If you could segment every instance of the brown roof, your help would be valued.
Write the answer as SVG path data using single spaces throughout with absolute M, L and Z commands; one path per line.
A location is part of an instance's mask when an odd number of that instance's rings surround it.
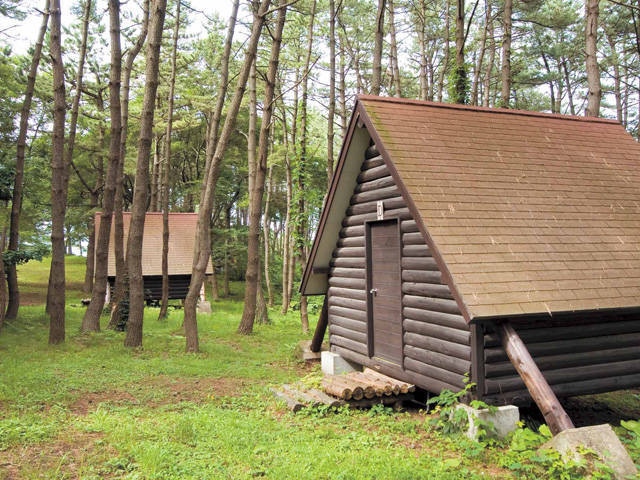
M 364 96 L 358 98 L 353 120 L 363 125 L 378 146 L 433 248 L 466 318 L 640 306 L 640 146 L 618 123 L 606 120 L 439 104 L 425 102 Z M 346 145 L 341 157 L 347 158 L 350 146 Z
M 169 242 L 168 265 L 170 275 L 188 275 L 192 274 L 193 253 L 198 213 L 169 213 Z M 145 221 L 143 243 L 143 256 L 142 261 L 143 275 L 162 275 L 162 231 L 163 213 L 150 212 L 146 214 Z M 108 276 L 115 276 L 115 257 L 113 248 L 114 230 L 112 226 L 110 237 L 110 241 L 108 265 Z M 130 212 L 123 212 L 125 243 L 125 249 L 131 216 Z M 95 231 L 98 232 L 100 221 L 100 212 L 95 214 Z M 212 268 L 210 264 L 207 269 L 207 273 L 212 273 Z

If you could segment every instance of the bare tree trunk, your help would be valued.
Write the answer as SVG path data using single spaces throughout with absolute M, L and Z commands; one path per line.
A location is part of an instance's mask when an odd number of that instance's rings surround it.
M 142 345 L 142 339 L 144 308 L 144 291 L 142 265 L 142 247 L 146 209 L 148 199 L 149 169 L 149 158 L 153 134 L 153 125 L 155 109 L 155 102 L 159 79 L 160 52 L 163 28 L 166 10 L 166 0 L 154 0 L 150 19 L 149 38 L 146 54 L 145 84 L 138 149 L 135 185 L 134 194 L 126 253 L 129 277 L 129 317 L 124 345 L 128 347 L 138 347 Z
M 483 81 L 483 86 L 482 105 L 486 107 L 490 105 L 491 78 L 495 60 L 496 46 L 495 42 L 493 14 L 489 11 L 487 17 L 487 33 L 489 41 L 489 60 L 485 70 Z M 490 9 L 490 2 L 487 2 L 487 8 Z
M 451 41 L 450 39 L 451 35 L 450 30 L 450 0 L 445 0 L 446 9 L 445 14 L 445 37 L 444 56 L 440 70 L 438 79 L 437 98 L 438 103 L 443 101 L 443 97 L 445 78 L 449 68 L 450 56 L 450 45 Z
M 479 48 L 479 53 L 474 74 L 472 91 L 471 96 L 471 105 L 479 105 L 480 78 L 484 64 L 484 60 L 487 48 L 487 39 L 492 12 L 491 3 L 489 0 L 485 0 L 485 22 Z M 487 68 L 491 68 L 491 64 L 490 66 Z
M 140 35 L 128 53 L 122 71 L 121 110 L 121 133 L 119 137 L 119 158 L 116 175 L 114 205 L 113 209 L 114 249 L 116 272 L 115 284 L 111 302 L 112 307 L 108 326 L 110 329 L 123 328 L 128 316 L 128 305 L 126 309 L 126 316 L 122 309 L 123 303 L 128 303 L 128 271 L 125 259 L 124 239 L 123 202 L 124 160 L 126 158 L 129 110 L 129 98 L 131 74 L 135 59 L 141 50 L 147 38 L 149 23 L 150 0 L 143 0 L 143 15 Z
M 378 6 L 376 19 L 375 42 L 373 56 L 373 68 L 372 73 L 370 93 L 374 95 L 380 95 L 382 80 L 382 57 L 384 34 L 384 15 L 386 4 L 386 0 L 378 0 Z
M 264 259 L 264 272 L 265 286 L 267 290 L 267 303 L 269 307 L 274 307 L 273 292 L 273 288 L 270 273 L 271 258 L 270 251 L 270 209 L 273 186 L 273 165 L 271 165 L 268 170 L 266 191 L 266 195 L 262 226 L 263 244 L 264 251 L 263 255 Z
M 234 129 L 252 63 L 256 56 L 258 45 L 265 19 L 271 0 L 262 0 L 257 13 L 254 17 L 250 38 L 246 50 L 244 63 L 237 79 L 236 90 L 228 109 L 224 125 L 216 144 L 215 152 L 209 164 L 209 168 L 205 175 L 201 206 L 199 211 L 192 274 L 188 293 L 185 299 L 184 308 L 184 323 L 186 342 L 186 351 L 191 352 L 199 351 L 196 313 L 197 301 L 211 253 L 210 226 L 214 197 L 223 157 L 229 140 Z
M 265 82 L 265 97 L 258 146 L 258 160 L 250 170 L 253 174 L 253 181 L 250 187 L 250 212 L 245 291 L 245 298 L 243 315 L 237 331 L 242 334 L 250 334 L 253 330 L 253 326 L 256 316 L 258 293 L 262 289 L 260 283 L 260 250 L 259 245 L 261 208 L 263 199 L 268 158 L 269 136 L 274 107 L 275 90 L 282 36 L 286 17 L 286 6 L 279 7 L 276 25 L 273 36 L 269 66 Z M 251 87 L 255 87 L 255 82 Z
M 36 78 L 41 58 L 43 45 L 50 14 L 50 1 L 46 0 L 41 25 L 36 42 L 29 72 L 27 78 L 27 83 L 20 116 L 19 131 L 16 147 L 16 160 L 9 233 L 8 250 L 16 251 L 19 247 L 20 221 L 22 206 L 24 179 L 25 152 L 28 130 L 28 124 L 35 87 Z M 19 307 L 19 292 L 16 265 L 13 263 L 7 266 L 7 280 L 8 296 L 6 308 L 6 319 L 16 319 Z
M 52 170 L 51 191 L 52 216 L 51 223 L 51 243 L 52 247 L 50 277 L 47 307 L 50 319 L 49 344 L 58 344 L 65 341 L 65 258 L 64 229 L 66 205 L 66 190 L 65 186 L 68 173 L 65 162 L 64 153 L 66 107 L 64 76 L 64 66 L 62 58 L 61 19 L 60 0 L 51 0 L 51 17 L 50 54 L 52 65 L 53 79 L 54 105 L 51 166 Z
M 109 159 L 103 194 L 103 203 L 95 255 L 96 261 L 94 286 L 90 303 L 83 318 L 81 331 L 100 331 L 100 316 L 104 307 L 107 286 L 109 242 L 111 230 L 117 179 L 120 160 L 121 111 L 120 92 L 121 65 L 120 20 L 119 0 L 109 0 L 110 24 L 111 52 L 110 77 L 109 87 L 111 124 L 110 132 Z
M 333 175 L 334 163 L 334 139 L 335 135 L 334 131 L 336 102 L 336 46 L 336 36 L 335 29 L 336 17 L 335 0 L 330 0 L 329 47 L 330 64 L 329 67 L 329 96 L 327 128 L 327 184 L 329 187 Z
M 180 31 L 180 11 L 181 1 L 176 2 L 176 12 L 171 62 L 171 69 L 167 108 L 168 112 L 167 125 L 165 135 L 165 159 L 162 170 L 161 195 L 161 209 L 163 213 L 163 234 L 162 257 L 162 291 L 161 306 L 159 314 L 159 320 L 167 317 L 169 294 L 169 279 L 168 264 L 169 242 L 170 233 L 169 230 L 169 173 L 171 161 L 171 141 L 173 122 L 174 99 L 177 70 L 177 55 L 178 39 Z
M 502 63 L 501 76 L 501 107 L 505 108 L 509 108 L 509 104 L 511 85 L 511 43 L 512 37 L 512 11 L 513 5 L 512 0 L 505 0 L 504 4 L 503 21 Z
M 1 256 L 1 252 L 4 252 L 5 247 L 6 243 L 7 231 L 6 226 L 2 231 L 0 235 L 0 330 L 1 332 L 4 323 L 6 306 L 7 302 L 7 287 L 6 282 L 4 262 Z
M 597 37 L 599 10 L 599 0 L 586 0 L 585 4 L 586 14 L 586 20 L 585 35 L 586 39 L 585 50 L 586 71 L 588 88 L 587 105 L 585 111 L 585 115 L 595 117 L 599 116 L 601 99 L 602 93 L 599 69 L 597 59 Z
M 398 51 L 395 20 L 395 6 L 393 0 L 387 0 L 388 4 L 389 14 L 390 49 L 390 65 L 392 74 L 391 83 L 394 96 L 398 97 L 402 97 L 400 69 L 398 59 Z
M 457 0 L 456 15 L 456 63 L 454 79 L 454 95 L 453 102 L 462 104 L 466 103 L 466 72 L 464 52 L 465 44 L 465 11 L 464 0 Z

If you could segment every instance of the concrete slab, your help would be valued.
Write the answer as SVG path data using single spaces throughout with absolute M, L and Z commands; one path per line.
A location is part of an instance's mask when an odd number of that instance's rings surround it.
M 197 313 L 201 313 L 206 314 L 212 313 L 211 305 L 209 301 L 199 301 L 197 307 Z
M 298 343 L 296 350 L 296 358 L 300 359 L 304 361 L 321 361 L 321 354 L 323 350 L 326 350 L 326 346 L 327 345 L 323 344 L 320 352 L 313 352 L 310 350 L 311 340 L 303 340 Z
M 323 351 L 321 354 L 321 366 L 322 372 L 326 375 L 338 375 L 355 371 L 361 371 L 362 367 L 355 363 L 348 361 L 336 353 L 328 351 Z
M 487 409 L 477 409 L 465 404 L 459 404 L 457 408 L 461 408 L 467 411 L 469 422 L 469 427 L 466 436 L 473 440 L 478 440 L 480 426 L 478 421 L 492 423 L 498 438 L 505 438 L 511 432 L 517 428 L 519 420 L 519 408 L 513 405 L 500 406 L 493 412 Z
M 609 424 L 598 425 L 565 430 L 559 433 L 548 442 L 544 444 L 542 448 L 552 448 L 560 452 L 563 458 L 579 460 L 580 456 L 580 450 L 585 448 L 592 451 L 607 465 L 612 469 L 617 480 L 636 478 L 638 472 L 628 453 Z

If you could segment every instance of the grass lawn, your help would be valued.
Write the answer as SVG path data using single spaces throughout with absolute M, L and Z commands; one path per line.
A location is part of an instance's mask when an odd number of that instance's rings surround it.
M 42 304 L 22 307 L 19 319 L 6 324 L 0 335 L 0 479 L 288 479 L 376 479 L 583 478 L 594 466 L 574 465 L 567 469 L 556 457 L 535 448 L 544 438 L 528 429 L 519 430 L 510 442 L 481 444 L 467 440 L 461 434 L 446 435 L 431 425 L 438 415 L 421 411 L 397 413 L 382 407 L 367 411 L 308 409 L 293 415 L 271 394 L 270 387 L 298 381 L 315 382 L 320 378 L 319 365 L 299 362 L 294 355 L 296 344 L 308 336 L 301 334 L 297 311 L 284 316 L 271 311 L 272 324 L 256 326 L 253 336 L 235 334 L 242 310 L 241 296 L 213 303 L 213 314 L 199 316 L 201 354 L 186 354 L 181 329 L 182 311 L 172 310 L 167 321 L 157 321 L 158 309 L 147 308 L 142 349 L 123 348 L 123 333 L 108 331 L 90 335 L 78 334 L 84 308 L 79 305 L 82 272 L 77 266 L 68 269 L 76 289 L 70 293 L 67 310 L 67 340 L 62 346 L 47 346 L 48 327 Z M 640 418 L 640 397 L 636 391 L 587 398 L 585 402 L 612 405 L 633 418 Z M 19 273 L 24 291 L 33 288 L 33 297 L 47 282 L 36 270 L 46 268 L 46 264 L 23 265 Z M 615 429 L 628 447 L 637 464 L 640 459 L 640 437 L 619 426 Z

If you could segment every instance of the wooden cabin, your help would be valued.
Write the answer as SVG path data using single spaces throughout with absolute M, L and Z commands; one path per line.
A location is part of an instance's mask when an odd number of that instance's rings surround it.
M 191 278 L 198 213 L 169 213 L 169 246 L 168 259 L 169 281 L 169 299 L 186 299 Z M 162 256 L 163 214 L 158 212 L 150 212 L 146 214 L 143 241 L 143 254 L 142 263 L 145 298 L 148 302 L 160 300 L 162 296 Z M 111 290 L 114 286 L 116 273 L 114 247 L 114 230 L 112 225 L 110 237 L 108 265 L 108 281 Z M 131 212 L 123 212 L 125 247 L 131 218 Z M 95 214 L 95 231 L 97 236 L 100 224 L 100 212 Z M 209 275 L 214 272 L 210 263 L 205 274 Z
M 526 374 L 513 365 L 537 367 L 557 397 L 640 387 L 640 146 L 616 121 L 365 96 L 357 99 L 302 282 L 303 295 L 327 295 L 314 342 L 316 349 L 327 324 L 330 349 L 346 359 L 434 392 L 463 389 L 466 376 L 476 384 L 476 396 L 492 404 L 527 403 L 535 396 Z M 514 359 L 508 342 L 517 338 L 534 362 Z

